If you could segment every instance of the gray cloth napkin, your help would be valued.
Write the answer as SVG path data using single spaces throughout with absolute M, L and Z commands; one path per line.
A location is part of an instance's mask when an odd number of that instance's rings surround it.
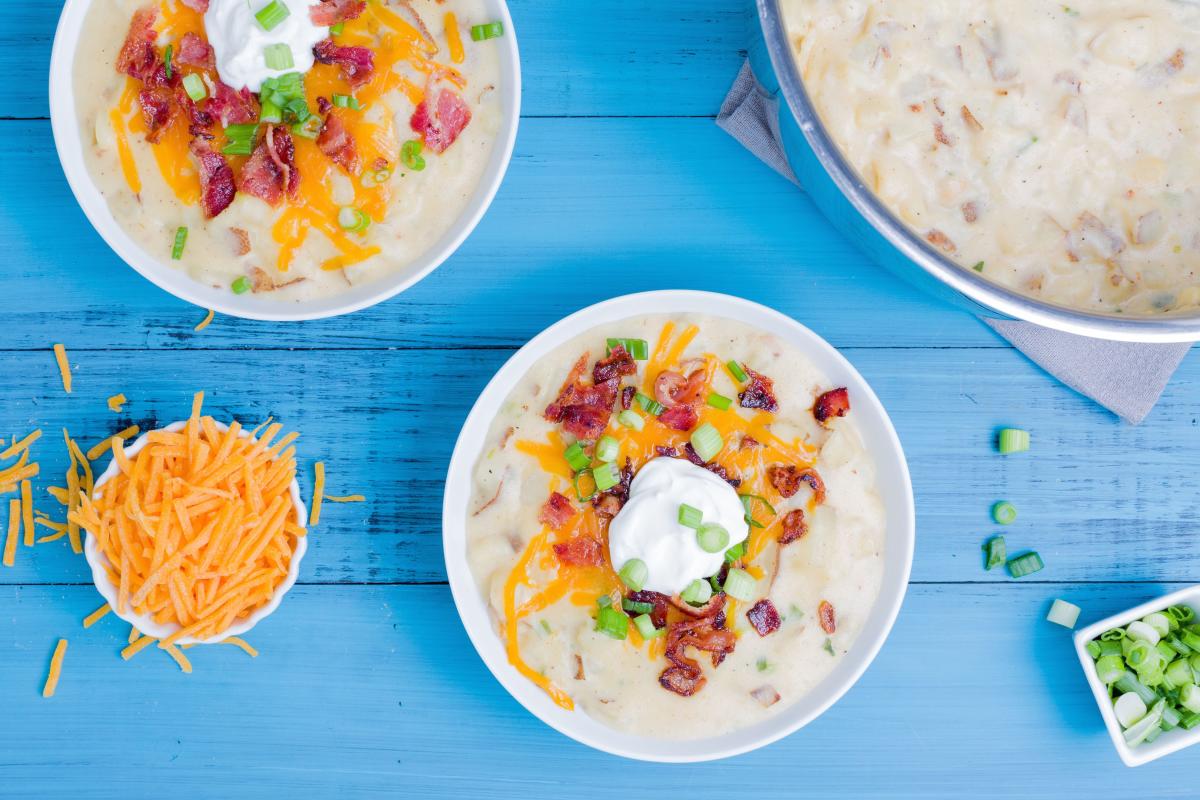
M 982 318 L 991 329 L 1060 381 L 1093 400 L 1131 424 L 1139 424 L 1154 406 L 1170 378 L 1190 348 L 1190 344 L 1139 344 L 1108 341 L 1065 333 L 1018 321 Z M 784 152 L 779 131 L 779 99 L 761 88 L 747 61 L 731 87 L 716 119 L 717 124 L 778 173 L 799 186 Z

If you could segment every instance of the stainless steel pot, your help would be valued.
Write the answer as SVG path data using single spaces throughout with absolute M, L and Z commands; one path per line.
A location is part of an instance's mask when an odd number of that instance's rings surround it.
M 1067 332 L 1113 340 L 1148 342 L 1200 341 L 1200 313 L 1138 317 L 1075 310 L 1034 299 L 997 284 L 950 261 L 907 227 L 868 189 L 827 132 L 801 80 L 781 15 L 779 0 L 756 0 L 763 35 L 750 49 L 751 67 L 767 91 L 782 97 L 791 113 L 779 113 L 779 129 L 789 162 L 802 185 L 834 225 L 871 255 L 877 262 L 904 279 L 975 313 L 1020 319 Z

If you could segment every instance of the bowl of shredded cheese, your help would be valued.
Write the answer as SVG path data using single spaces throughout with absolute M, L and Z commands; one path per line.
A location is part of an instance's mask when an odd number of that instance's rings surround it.
M 307 546 L 307 514 L 297 479 L 293 432 L 276 439 L 283 427 L 276 423 L 245 431 L 236 420 L 228 426 L 200 413 L 202 393 L 196 395 L 190 418 L 144 434 L 127 448 L 114 439 L 112 462 L 96 482 L 94 494 L 72 516 L 87 533 L 84 549 L 96 586 L 117 615 L 168 651 L 178 645 L 214 643 L 245 633 L 273 612 L 296 581 Z

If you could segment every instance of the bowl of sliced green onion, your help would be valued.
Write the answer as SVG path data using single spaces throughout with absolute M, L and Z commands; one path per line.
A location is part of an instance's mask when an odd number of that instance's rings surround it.
M 1109 733 L 1124 764 L 1136 767 L 1200 742 L 1200 614 L 1200 586 L 1194 586 L 1151 601 L 1082 629 L 1075 636 L 1076 649 Z

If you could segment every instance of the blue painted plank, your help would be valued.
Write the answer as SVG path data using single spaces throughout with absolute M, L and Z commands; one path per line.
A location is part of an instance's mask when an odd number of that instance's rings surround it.
M 858 686 L 811 726 L 759 752 L 711 765 L 666 766 L 622 761 L 573 743 L 526 714 L 489 675 L 466 640 L 446 587 L 301 587 L 248 638 L 263 654 L 253 661 L 232 647 L 189 651 L 196 672 L 184 676 L 163 653 L 148 649 L 126 664 L 118 656 L 128 629 L 112 616 L 85 633 L 78 621 L 99 603 L 93 590 L 73 587 L 0 588 L 0 686 L 4 687 L 7 738 L 0 759 L 5 794 L 12 797 L 143 796 L 150 787 L 168 786 L 188 797 L 360 797 L 399 792 L 418 797 L 643 797 L 682 791 L 710 796 L 900 798 L 1196 797 L 1189 778 L 1200 768 L 1200 747 L 1136 770 L 1123 768 L 1110 744 L 1070 643 L 1070 632 L 1042 620 L 1051 598 L 1061 596 L 1083 606 L 1085 623 L 1141 602 L 1174 587 L 1125 585 L 1015 587 L 913 586 L 892 637 Z M 39 693 L 51 649 L 59 635 L 71 640 L 57 697 L 44 701 Z

